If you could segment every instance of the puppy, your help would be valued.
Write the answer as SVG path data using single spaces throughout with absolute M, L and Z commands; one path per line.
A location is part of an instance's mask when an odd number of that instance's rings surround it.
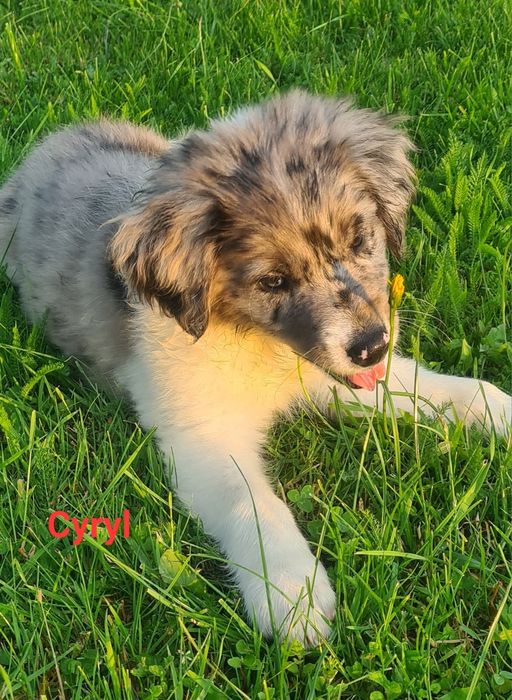
M 384 115 L 352 108 L 350 102 L 294 91 L 212 123 L 208 131 L 196 130 L 173 142 L 131 124 L 105 121 L 75 126 L 48 137 L 29 156 L 0 192 L 0 249 L 27 313 L 34 322 L 47 313 L 47 335 L 64 353 L 84 358 L 91 367 L 115 381 L 132 399 L 144 427 L 156 426 L 159 446 L 171 465 L 172 485 L 182 502 L 202 519 L 205 529 L 218 541 L 243 596 L 247 613 L 263 632 L 314 644 L 327 635 L 337 601 L 323 565 L 314 557 L 286 505 L 272 492 L 259 449 L 273 417 L 307 395 L 327 411 L 334 385 L 341 400 L 353 401 L 355 390 L 363 405 L 381 406 L 383 393 L 375 384 L 384 374 L 390 338 L 387 250 L 398 257 L 403 245 L 405 217 L 413 191 L 414 171 L 407 157 L 412 144 Z M 436 374 L 417 366 L 414 361 L 393 355 L 388 387 L 396 410 L 433 415 L 438 407 L 463 420 L 505 434 L 511 426 L 511 398 L 487 382 Z

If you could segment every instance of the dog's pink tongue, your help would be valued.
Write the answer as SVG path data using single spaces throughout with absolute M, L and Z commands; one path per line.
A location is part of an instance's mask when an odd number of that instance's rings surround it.
M 375 387 L 376 381 L 383 378 L 385 374 L 385 367 L 383 361 L 365 372 L 357 373 L 359 374 L 350 375 L 349 379 L 352 384 L 358 387 L 372 391 Z

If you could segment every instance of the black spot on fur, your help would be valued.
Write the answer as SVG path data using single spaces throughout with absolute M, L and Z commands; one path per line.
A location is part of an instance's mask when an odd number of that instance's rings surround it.
M 110 260 L 106 260 L 105 265 L 105 269 L 106 281 L 108 289 L 112 291 L 115 297 L 118 301 L 125 302 L 127 301 L 127 288 L 120 276 L 116 273 Z
M 380 165 L 385 167 L 385 166 L 389 165 L 390 159 L 389 155 L 387 154 L 385 150 L 375 150 L 368 153 L 367 154 L 368 159 Z
M 305 260 L 302 264 L 302 279 L 307 283 L 311 281 L 311 275 L 312 271 L 311 269 L 311 265 L 309 261 Z
M 168 235 L 169 230 L 173 224 L 174 220 L 174 213 L 173 208 L 169 205 L 165 205 L 154 209 L 152 213 L 149 229 L 151 232 L 151 242 L 155 243 Z
M 354 190 L 353 193 L 353 197 L 355 201 L 355 202 L 359 203 L 369 198 L 370 194 L 367 190 Z
M 309 204 L 312 204 L 318 202 L 320 197 L 319 194 L 319 186 L 318 179 L 316 171 L 310 171 L 306 176 L 305 181 L 303 187 L 303 193 L 304 197 Z
M 269 127 L 268 132 L 271 136 L 273 143 L 277 145 L 282 139 L 288 128 L 288 122 L 287 118 L 279 118 L 274 110 L 272 120 L 269 120 Z
M 201 287 L 194 290 L 181 291 L 176 288 L 158 294 L 158 302 L 162 310 L 169 315 L 173 316 L 187 333 L 198 339 L 204 334 L 208 323 L 208 313 L 206 309 L 205 290 Z
M 250 246 L 251 230 L 245 230 L 241 231 L 235 227 L 231 217 L 219 201 L 214 201 L 209 210 L 205 216 L 205 223 L 204 230 L 198 237 L 199 240 L 212 242 L 215 246 L 217 254 L 231 253 L 246 254 L 250 252 Z
M 238 166 L 230 175 L 221 175 L 218 180 L 220 184 L 227 188 L 228 190 L 248 194 L 260 188 L 261 182 L 259 175 L 256 170 L 252 170 L 244 166 Z
M 319 227 L 315 225 L 313 225 L 304 230 L 304 238 L 311 247 L 313 251 L 326 255 L 332 253 L 333 249 L 333 239 Z
M 186 163 L 195 158 L 201 155 L 205 155 L 211 151 L 209 144 L 197 133 L 191 133 L 180 142 L 177 146 L 173 147 L 166 153 L 162 157 L 162 161 L 166 164 L 172 164 L 176 160 L 182 163 Z
M 239 290 L 242 288 L 244 280 L 246 276 L 246 272 L 243 266 L 233 266 L 229 268 L 228 284 L 227 289 L 230 297 L 234 297 L 239 296 Z
M 226 236 L 221 239 L 219 247 L 219 252 L 234 253 L 244 255 L 250 254 L 251 248 L 249 237 L 242 237 L 238 235 Z
M 335 141 L 329 139 L 315 146 L 313 150 L 316 160 L 320 163 L 322 168 L 331 170 L 338 169 L 346 157 L 347 151 L 347 140 Z
M 219 201 L 215 200 L 210 207 L 205 216 L 205 220 L 204 231 L 200 234 L 198 238 L 206 241 L 210 240 L 216 243 L 220 246 L 228 239 L 231 232 L 232 222 L 231 218 L 225 209 Z
M 292 177 L 298 174 L 304 173 L 306 168 L 304 161 L 300 156 L 293 156 L 286 164 L 286 171 L 289 177 Z
M 337 296 L 337 300 L 334 304 L 335 308 L 344 308 L 350 305 L 352 297 L 352 292 L 348 289 L 343 289 L 338 291 Z
M 184 294 L 176 288 L 166 292 L 158 292 L 158 298 L 159 302 L 171 316 L 178 317 L 183 313 L 185 307 L 184 300 Z
M 263 158 L 261 153 L 258 149 L 254 148 L 247 148 L 243 145 L 240 149 L 240 153 L 242 157 L 246 164 L 253 168 L 257 168 L 261 165 Z
M 212 180 L 217 180 L 222 176 L 221 172 L 211 167 L 206 167 L 204 170 L 205 175 L 209 178 L 214 179 Z
M 277 318 L 273 320 L 274 325 L 273 332 L 288 343 L 296 352 L 306 357 L 311 357 L 313 352 L 317 350 L 321 343 L 320 333 L 317 321 L 315 319 L 315 314 L 307 300 L 293 295 L 290 299 L 288 304 L 282 305 L 279 309 Z
M 364 216 L 361 214 L 356 214 L 351 217 L 349 225 L 353 232 L 357 232 L 363 227 L 364 221 Z
M 7 197 L 6 199 L 0 202 L 0 214 L 9 215 L 15 212 L 17 208 L 18 204 L 18 200 L 13 197 Z
M 397 188 L 401 189 L 407 193 L 410 197 L 413 193 L 414 189 L 410 182 L 403 178 L 399 178 L 394 181 L 394 182 Z

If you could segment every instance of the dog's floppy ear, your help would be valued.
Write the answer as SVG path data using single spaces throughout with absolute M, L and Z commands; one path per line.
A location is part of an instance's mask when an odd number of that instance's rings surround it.
M 109 252 L 114 269 L 124 280 L 129 290 L 141 300 L 151 305 L 156 303 L 164 313 L 175 318 L 185 331 L 197 339 L 205 332 L 209 317 L 209 291 L 215 267 L 215 249 L 212 237 L 207 235 L 214 224 L 214 206 L 207 198 L 187 197 L 185 191 L 179 190 L 156 195 L 143 193 L 135 209 L 119 219 L 119 227 L 111 240 Z
M 413 144 L 405 134 L 392 128 L 388 125 L 390 120 L 380 115 L 381 122 L 373 135 L 376 141 L 366 153 L 365 161 L 369 167 L 365 168 L 371 194 L 377 206 L 377 215 L 385 228 L 389 250 L 395 258 L 400 258 L 404 248 L 405 229 L 408 209 L 415 190 L 415 171 L 407 156 L 410 151 L 414 150 Z

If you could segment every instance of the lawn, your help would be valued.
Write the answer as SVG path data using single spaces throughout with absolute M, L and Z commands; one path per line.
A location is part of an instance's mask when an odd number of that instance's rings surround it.
M 226 579 L 221 556 L 200 527 L 166 491 L 163 465 L 150 436 L 141 430 L 131 409 L 93 386 L 81 364 L 61 356 L 44 341 L 44 329 L 27 326 L 12 286 L 2 277 L 0 311 L 0 698 L 21 699 L 252 699 L 431 698 L 448 700 L 512 697 L 512 451 L 505 441 L 437 421 L 389 420 L 371 414 L 361 422 L 341 414 L 333 421 L 303 416 L 278 424 L 269 439 L 268 456 L 276 474 L 276 486 L 326 565 L 340 601 L 331 639 L 311 652 L 262 639 L 243 618 L 240 598 Z M 146 124 L 172 135 L 293 85 L 328 94 L 353 93 L 359 105 L 410 115 L 407 127 L 418 148 L 419 191 L 409 219 L 407 257 L 393 269 L 405 275 L 407 292 L 402 311 L 401 349 L 438 370 L 489 379 L 510 393 L 512 385 L 511 297 L 511 123 L 512 9 L 507 0 L 423 0 L 286 0 L 160 0 L 0 0 L 0 175 L 3 179 L 37 139 L 64 123 L 106 114 Z M 78 516 L 119 516 L 125 508 L 131 512 L 131 537 L 108 545 L 87 535 L 80 546 L 50 537 L 47 520 L 54 509 Z

